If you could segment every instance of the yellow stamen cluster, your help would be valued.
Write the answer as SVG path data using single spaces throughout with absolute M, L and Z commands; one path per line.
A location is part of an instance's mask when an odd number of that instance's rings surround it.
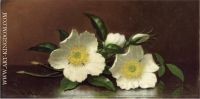
M 139 61 L 134 60 L 130 60 L 126 62 L 125 61 L 121 69 L 121 73 L 122 75 L 123 76 L 127 78 L 136 78 L 140 77 L 142 73 L 143 67 L 140 63 Z
M 86 48 L 82 47 L 72 47 L 70 50 L 70 52 L 68 56 L 67 55 L 67 60 L 68 60 L 70 64 L 77 65 L 81 65 L 82 64 L 83 65 L 87 62 L 88 58 L 88 54 Z

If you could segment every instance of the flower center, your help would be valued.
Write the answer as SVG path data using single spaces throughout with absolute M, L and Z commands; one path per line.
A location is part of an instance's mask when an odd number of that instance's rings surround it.
M 70 50 L 70 52 L 68 56 L 67 57 L 68 60 L 70 64 L 77 65 L 81 65 L 82 64 L 83 65 L 87 62 L 88 58 L 88 54 L 86 48 L 82 47 L 72 47 Z
M 130 72 L 135 72 L 136 71 L 136 67 L 133 65 L 131 65 L 128 67 Z
M 140 63 L 139 61 L 134 60 L 130 60 L 126 62 L 125 61 L 121 69 L 121 73 L 122 75 L 123 76 L 127 78 L 136 78 L 140 77 L 142 73 L 143 67 Z

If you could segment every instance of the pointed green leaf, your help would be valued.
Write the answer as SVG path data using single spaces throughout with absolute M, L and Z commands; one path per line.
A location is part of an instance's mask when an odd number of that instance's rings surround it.
M 105 48 L 106 52 L 111 53 L 119 53 L 123 52 L 123 49 L 119 46 L 115 44 L 108 44 L 108 46 L 107 44 Z
M 184 81 L 184 75 L 181 69 L 176 66 L 177 65 L 171 64 L 166 64 L 166 65 L 172 74 L 179 78 L 180 80 Z
M 100 87 L 103 87 L 109 90 L 115 91 L 115 87 L 112 82 L 112 81 L 107 78 L 104 76 L 92 76 L 94 77 L 90 77 L 87 79 L 88 83 L 90 83 L 92 85 Z
M 90 19 L 91 23 L 96 30 L 96 32 L 99 38 L 104 41 L 106 39 L 107 35 L 108 34 L 107 29 L 103 21 L 100 17 L 87 13 L 84 14 Z
M 42 52 L 48 52 L 49 53 L 58 48 L 57 45 L 54 44 L 49 42 L 44 42 L 46 43 L 40 43 L 34 46 L 29 48 L 28 50 Z
M 29 48 L 29 50 L 33 51 L 44 52 L 49 52 L 49 53 L 54 50 L 58 48 L 57 45 L 54 44 L 49 42 L 44 42 L 46 43 L 40 43 L 34 46 Z
M 70 34 L 64 31 L 65 30 L 58 29 L 58 30 L 60 37 L 60 41 L 62 41 L 68 37 L 69 35 Z
M 165 66 L 163 57 L 157 53 L 154 54 L 154 55 L 156 59 L 157 62 L 159 62 L 159 65 L 160 67 L 158 71 L 158 76 L 161 77 L 165 74 L 165 69 L 166 67 Z
M 61 81 L 60 84 L 60 89 L 64 91 L 73 89 L 77 87 L 79 83 L 77 82 L 73 82 L 64 77 Z
M 158 71 L 158 76 L 161 77 L 165 74 L 165 66 L 164 65 L 160 65 L 160 67 Z
M 160 54 L 156 53 L 154 54 L 156 58 L 156 60 L 161 64 L 159 65 L 164 65 L 164 60 L 162 56 Z

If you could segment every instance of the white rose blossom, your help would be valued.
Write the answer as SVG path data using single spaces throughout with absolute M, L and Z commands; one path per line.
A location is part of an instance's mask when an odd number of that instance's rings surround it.
M 111 44 L 115 44 L 121 47 L 123 47 L 126 41 L 125 36 L 121 34 L 117 33 L 109 33 L 107 36 L 105 43 L 105 45 Z
M 123 54 L 117 54 L 113 65 L 110 69 L 111 72 L 113 77 L 116 78 L 117 84 L 121 89 L 125 89 L 127 90 L 134 89 L 139 87 L 144 88 L 154 88 L 157 81 L 156 75 L 154 74 L 159 68 L 158 66 L 153 59 L 152 54 L 144 54 L 143 50 L 141 46 L 130 46 L 127 53 Z
M 63 72 L 64 76 L 70 80 L 74 82 L 80 82 L 84 81 L 87 77 L 88 74 L 95 76 L 96 76 L 102 73 L 104 69 L 105 65 L 105 60 L 101 54 L 97 53 L 97 49 L 98 43 L 96 38 L 95 35 L 90 33 L 86 31 L 82 33 L 78 34 L 79 33 L 75 30 L 72 30 L 72 31 L 69 37 L 64 40 L 60 43 L 60 48 L 57 49 L 51 52 L 50 56 L 48 60 L 49 63 L 53 68 L 58 69 L 64 69 Z

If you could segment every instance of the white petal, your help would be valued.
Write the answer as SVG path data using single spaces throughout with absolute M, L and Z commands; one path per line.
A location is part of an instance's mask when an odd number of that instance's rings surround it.
M 118 60 L 122 60 L 123 61 L 133 59 L 138 60 L 138 61 L 142 59 L 144 55 L 143 48 L 140 46 L 131 46 L 127 49 L 129 50 L 124 54 L 117 54 L 116 57 L 118 57 Z
M 80 33 L 80 45 L 82 45 L 88 49 L 90 50 L 88 51 L 91 51 L 96 52 L 97 50 L 98 43 L 96 38 L 94 34 L 95 33 L 90 33 L 86 31 L 82 33 Z
M 63 73 L 65 77 L 74 82 L 80 82 L 84 81 L 87 77 L 87 71 L 85 67 L 83 66 L 77 66 L 69 65 L 71 66 L 67 66 L 64 70 Z
M 51 66 L 56 69 L 61 69 L 65 68 L 68 64 L 68 61 L 66 57 L 67 57 L 68 51 L 67 49 L 57 49 L 53 51 L 52 51 L 49 57 L 48 61 Z
M 134 58 L 132 59 L 141 60 L 143 58 L 144 54 L 144 53 L 143 49 L 141 45 L 135 46 L 134 47 L 133 45 L 129 47 L 129 54 L 127 54 L 131 56 L 130 57 Z
M 118 79 L 117 80 L 117 86 L 118 86 L 122 89 L 128 90 L 138 88 L 139 84 L 137 79 L 129 79 L 121 77 Z
M 142 88 L 151 88 L 155 87 L 157 80 L 156 75 L 153 73 L 144 73 L 141 77 L 139 81 L 139 86 Z
M 112 66 L 109 70 L 111 71 L 112 75 L 114 78 L 118 79 L 121 75 L 119 72 L 124 61 L 126 61 L 126 54 L 117 54 L 114 62 Z
M 88 72 L 88 74 L 94 75 L 98 75 L 103 72 L 103 71 L 105 67 L 105 59 L 104 58 L 101 54 L 95 53 L 91 54 L 90 53 L 89 59 L 87 64 L 85 64 L 85 66 Z
M 78 46 L 79 40 L 79 36 L 77 30 L 73 29 L 72 30 L 68 38 L 67 38 L 61 42 L 60 41 L 60 46 L 61 48 L 65 48 L 74 46 Z
M 145 54 L 142 60 L 141 59 L 141 63 L 144 67 L 144 72 L 154 72 L 158 70 L 159 68 L 157 64 L 155 62 L 153 58 L 152 54 Z

